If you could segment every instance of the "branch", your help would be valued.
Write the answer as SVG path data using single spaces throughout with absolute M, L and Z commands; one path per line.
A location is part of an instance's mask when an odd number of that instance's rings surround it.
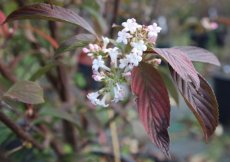
M 59 82 L 60 87 L 59 88 L 59 94 L 58 92 L 61 101 L 64 103 L 69 103 L 71 95 L 70 96 L 69 79 L 67 69 L 66 67 L 61 64 L 59 65 L 58 65 L 56 69 L 57 71 L 57 75 Z M 72 147 L 75 152 L 78 150 L 77 141 L 75 130 L 74 126 L 69 122 L 65 120 L 63 120 L 63 131 L 65 139 Z M 49 22 L 48 25 L 51 35 L 56 41 L 58 37 L 57 27 L 57 24 L 54 22 Z
M 112 27 L 113 25 L 113 23 L 115 23 L 117 19 L 118 12 L 120 1 L 121 0 L 114 0 L 114 1 L 113 16 L 110 24 L 111 28 L 110 29 L 110 36 L 113 37 L 114 28 Z
M 33 143 L 31 144 L 40 150 L 44 149 L 43 148 L 43 146 L 39 143 L 32 137 L 27 132 L 17 125 L 9 118 L 3 113 L 0 110 L 0 121 L 1 121 L 9 128 L 20 138 L 25 141 L 27 141 L 31 143 Z M 2 106 L 1 104 L 0 106 Z

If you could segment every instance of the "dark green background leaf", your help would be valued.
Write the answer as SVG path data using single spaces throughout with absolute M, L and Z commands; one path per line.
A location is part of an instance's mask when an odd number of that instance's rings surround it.
M 44 102 L 43 95 L 43 90 L 40 86 L 40 85 L 35 82 L 29 81 L 17 81 L 5 94 L 4 92 L 4 97 L 5 97 L 18 101 L 29 104 L 37 104 L 42 103 Z

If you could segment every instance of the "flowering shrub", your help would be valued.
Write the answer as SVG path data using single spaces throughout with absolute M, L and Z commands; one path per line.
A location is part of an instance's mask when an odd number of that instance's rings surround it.
M 218 105 L 214 94 L 210 86 L 194 68 L 192 61 L 196 61 L 218 65 L 220 63 L 213 54 L 206 50 L 200 48 L 192 47 L 156 48 L 155 44 L 159 33 L 161 29 L 156 23 L 148 26 L 138 24 L 135 19 L 129 19 L 121 24 L 123 29 L 118 32 L 118 36 L 116 40 L 105 37 L 100 38 L 89 24 L 81 17 L 73 11 L 56 6 L 51 6 L 47 4 L 37 4 L 35 5 L 27 6 L 17 10 L 8 16 L 7 21 L 31 18 L 39 18 L 66 22 L 80 26 L 91 33 L 90 37 L 96 37 L 96 43 L 91 42 L 83 48 L 83 52 L 93 59 L 92 67 L 93 71 L 93 80 L 104 83 L 104 87 L 97 91 L 88 94 L 87 97 L 94 105 L 98 105 L 104 107 L 108 107 L 112 102 L 116 103 L 125 99 L 127 93 L 127 86 L 130 82 L 132 92 L 137 96 L 136 101 L 140 119 L 143 124 L 146 131 L 153 143 L 162 150 L 165 154 L 169 156 L 169 136 L 167 130 L 169 126 L 170 116 L 170 105 L 168 92 L 158 68 L 162 60 L 168 63 L 170 74 L 178 90 L 181 94 L 194 115 L 198 120 L 203 130 L 206 141 L 212 135 L 218 123 Z M 89 39 L 89 34 L 81 34 L 63 43 L 57 51 L 65 51 L 73 40 L 81 41 L 85 43 Z

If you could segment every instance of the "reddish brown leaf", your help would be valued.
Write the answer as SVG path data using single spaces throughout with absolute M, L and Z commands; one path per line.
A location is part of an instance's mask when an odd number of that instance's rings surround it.
M 94 30 L 89 24 L 88 22 L 87 22 L 75 12 L 69 9 L 66 9 L 61 7 L 43 3 L 38 3 L 40 4 L 35 4 L 23 7 L 13 12 L 7 17 L 6 21 L 9 21 L 23 19 L 44 19 L 57 21 L 66 22 L 76 25 L 78 25 L 85 29 L 91 33 L 95 35 L 96 35 L 95 31 Z
M 181 51 L 187 55 L 190 59 L 192 61 L 202 62 L 207 63 L 213 64 L 219 66 L 220 66 L 220 63 L 216 56 L 212 53 L 205 49 L 204 49 L 197 47 L 189 46 L 186 46 L 182 47 L 174 47 L 174 49 L 177 49 Z
M 2 24 L 5 20 L 6 19 L 5 15 L 1 10 L 0 13 L 0 36 L 4 35 L 2 36 L 8 36 L 9 35 L 9 31 L 8 26 L 7 24 Z
M 1 11 L 0 12 L 0 24 L 1 24 L 5 21 L 5 17 L 6 18 L 4 13 Z
M 185 80 L 189 82 L 194 82 L 197 88 L 199 88 L 200 84 L 200 81 L 196 70 L 193 65 L 191 61 L 186 54 L 184 54 L 181 50 L 170 48 L 155 48 L 154 51 L 166 60 L 177 73 Z
M 132 72 L 132 80 L 131 84 L 132 90 L 137 97 L 137 105 L 140 119 L 142 122 L 147 133 L 151 139 L 153 143 L 155 143 L 157 147 L 161 149 L 168 156 L 169 146 L 169 137 L 167 129 L 169 127 L 170 113 L 170 106 L 168 94 L 163 81 L 160 75 L 155 68 L 150 65 L 145 63 L 141 63 L 138 67 L 134 68 Z
M 216 98 L 212 89 L 209 85 L 205 80 L 204 78 L 199 75 L 200 81 L 200 87 L 197 91 L 193 82 L 187 82 L 184 80 L 170 67 L 171 74 L 174 81 L 180 92 L 184 98 L 187 104 L 199 122 L 203 130 L 206 141 L 208 140 L 208 139 L 213 133 L 215 129 L 218 124 L 218 104 L 216 100 Z

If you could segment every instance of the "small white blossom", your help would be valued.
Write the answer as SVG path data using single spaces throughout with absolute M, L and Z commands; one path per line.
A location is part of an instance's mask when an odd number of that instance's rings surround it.
M 125 87 L 117 83 L 115 87 L 113 88 L 114 94 L 114 99 L 112 101 L 116 103 L 119 101 L 125 100 L 124 99 L 126 95 L 125 96 L 126 92 L 124 91 L 126 91 Z
M 125 31 L 130 32 L 132 35 L 135 31 L 136 33 L 136 30 L 142 27 L 142 26 L 135 22 L 137 21 L 133 18 L 132 19 L 128 19 L 127 22 L 123 22 L 122 25 L 123 26 Z
M 130 34 L 123 30 L 118 32 L 118 37 L 116 41 L 119 43 L 122 43 L 127 44 L 128 43 L 128 39 L 132 37 Z
M 100 94 L 97 90 L 97 92 L 93 92 L 88 94 L 87 97 L 91 102 L 92 104 L 102 106 L 104 107 L 108 107 L 108 104 L 105 103 L 108 95 L 106 94 L 103 96 L 101 100 L 97 98 L 101 95 Z
M 102 37 L 103 43 L 103 49 L 105 49 L 109 43 L 110 41 L 108 37 Z
M 148 31 L 148 37 L 151 42 L 155 44 L 156 40 L 158 36 L 158 34 L 161 30 L 162 28 L 156 25 L 158 24 L 154 23 L 151 25 L 150 25 L 147 27 Z
M 135 53 L 141 54 L 145 51 L 147 50 L 147 46 L 145 44 L 143 40 L 140 40 L 136 42 L 131 42 L 131 45 L 133 48 L 132 52 Z
M 129 64 L 129 60 L 126 58 L 122 58 L 124 59 L 120 59 L 119 61 L 120 65 L 119 63 L 119 68 L 123 69 L 124 68 Z
M 138 66 L 140 64 L 138 63 L 142 61 L 142 56 L 141 56 L 137 53 L 131 53 L 127 55 L 126 56 L 126 57 L 122 59 L 120 59 L 120 63 L 119 68 L 123 69 L 126 68 L 129 70 L 132 70 L 134 66 Z
M 97 105 L 104 107 L 108 107 L 109 105 L 110 104 L 106 104 L 106 99 L 107 101 L 108 94 L 104 94 L 104 95 L 101 100 L 99 100 L 97 101 Z
M 126 56 L 130 63 L 134 65 L 132 66 L 138 66 L 139 62 L 142 60 L 142 56 L 141 56 L 136 53 L 130 53 L 130 54 Z
M 160 32 L 162 28 L 156 25 L 158 24 L 154 23 L 153 24 L 148 26 L 148 32 L 149 30 L 148 35 L 148 37 L 157 36 L 159 32 Z
M 111 70 L 105 65 L 104 59 L 103 61 L 102 56 L 98 56 L 97 58 L 93 60 L 93 64 L 92 67 L 94 71 L 98 71 L 100 67 L 101 68 L 109 71 Z
M 113 48 L 109 48 L 108 51 L 109 55 L 111 59 L 111 64 L 115 66 L 113 67 L 117 67 L 117 58 L 119 54 L 120 56 L 119 48 L 115 47 Z
M 89 93 L 87 96 L 88 99 L 90 100 L 92 104 L 97 105 L 98 101 L 99 101 L 98 98 L 100 96 L 99 92 L 91 92 L 93 93 Z

